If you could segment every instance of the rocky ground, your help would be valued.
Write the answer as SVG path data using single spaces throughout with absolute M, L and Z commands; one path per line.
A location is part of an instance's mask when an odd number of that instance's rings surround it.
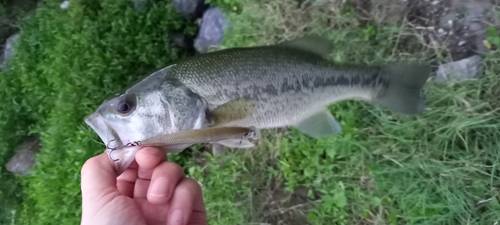
M 490 51 L 491 46 L 487 39 L 487 33 L 492 24 L 499 24 L 499 17 L 491 10 L 498 6 L 498 1 L 480 0 L 425 0 L 419 1 L 397 0 L 389 0 L 375 1 L 359 0 L 352 4 L 357 8 L 358 15 L 370 23 L 407 20 L 409 26 L 406 30 L 411 34 L 418 35 L 427 47 L 426 51 L 431 51 L 436 55 L 441 57 L 436 58 L 436 82 L 443 82 L 451 78 L 461 79 L 478 78 L 482 72 L 482 57 Z

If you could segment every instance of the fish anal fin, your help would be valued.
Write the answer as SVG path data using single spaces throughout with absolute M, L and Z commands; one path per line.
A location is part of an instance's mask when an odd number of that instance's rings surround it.
M 224 140 L 216 142 L 215 143 L 231 148 L 251 148 L 255 147 L 255 144 L 249 140 L 247 139 L 227 139 L 229 140 Z
M 305 36 L 286 41 L 277 44 L 274 46 L 292 48 L 313 53 L 320 56 L 325 58 L 329 56 L 333 51 L 334 47 L 332 42 L 328 40 L 317 35 L 309 35 Z
M 325 137 L 340 133 L 342 132 L 342 128 L 340 124 L 328 110 L 325 108 L 321 110 L 304 119 L 293 124 L 293 126 L 303 133 L 307 135 L 312 137 L 317 138 Z

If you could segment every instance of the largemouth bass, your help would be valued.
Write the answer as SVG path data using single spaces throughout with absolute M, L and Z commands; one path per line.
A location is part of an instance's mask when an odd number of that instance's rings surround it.
M 341 126 L 326 107 L 335 102 L 352 99 L 361 100 L 402 114 L 417 114 L 423 111 L 425 103 L 421 90 L 430 75 L 430 67 L 424 64 L 412 63 L 394 63 L 386 65 L 356 65 L 338 64 L 326 59 L 334 51 L 331 42 L 318 37 L 310 36 L 267 46 L 245 47 L 228 49 L 198 55 L 177 62 L 151 74 L 123 92 L 103 102 L 94 113 L 85 118 L 85 122 L 97 133 L 104 143 L 114 140 L 121 144 L 138 141 L 176 132 L 213 127 L 255 127 L 257 130 L 293 126 L 305 134 L 317 138 L 333 135 L 342 131 Z M 118 173 L 123 172 L 133 160 L 138 148 L 124 148 L 121 159 L 116 164 Z M 234 148 L 249 148 L 255 146 L 252 141 L 238 139 L 225 139 L 213 143 Z M 169 152 L 179 152 L 192 145 L 188 143 L 164 149 Z

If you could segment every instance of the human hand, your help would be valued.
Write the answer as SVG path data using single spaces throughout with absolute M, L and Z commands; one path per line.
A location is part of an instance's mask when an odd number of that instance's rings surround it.
M 206 211 L 203 200 L 201 186 L 194 180 L 186 177 L 182 168 L 173 162 L 168 162 L 166 155 L 158 149 L 149 147 L 141 149 L 137 152 L 135 160 L 125 172 L 117 177 L 113 169 L 113 162 L 109 160 L 108 156 L 104 153 L 89 159 L 83 166 L 81 173 L 82 207 L 82 225 L 109 225 L 116 224 L 125 225 L 129 224 L 138 225 L 151 225 L 155 224 L 168 225 L 207 225 Z

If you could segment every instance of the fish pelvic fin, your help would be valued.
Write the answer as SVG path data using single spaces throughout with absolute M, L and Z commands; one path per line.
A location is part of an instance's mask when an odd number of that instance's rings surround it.
M 296 128 L 301 132 L 309 136 L 316 138 L 320 138 L 329 136 L 340 133 L 342 132 L 342 128 L 340 124 L 334 117 L 326 108 L 322 108 L 321 110 L 316 112 L 309 116 L 299 121 L 292 125 Z
M 384 78 L 389 81 L 387 88 L 379 93 L 371 102 L 375 104 L 396 112 L 410 115 L 415 114 L 419 114 L 424 110 L 425 104 L 425 100 L 422 91 L 424 85 L 427 81 L 430 75 L 431 70 L 429 65 L 412 63 L 398 63 L 394 64 L 383 66 L 381 73 Z
M 285 41 L 275 45 L 277 47 L 282 47 L 291 48 L 308 52 L 315 54 L 324 58 L 327 58 L 333 51 L 334 47 L 332 42 L 328 40 L 317 35 L 308 35 L 286 41 Z

